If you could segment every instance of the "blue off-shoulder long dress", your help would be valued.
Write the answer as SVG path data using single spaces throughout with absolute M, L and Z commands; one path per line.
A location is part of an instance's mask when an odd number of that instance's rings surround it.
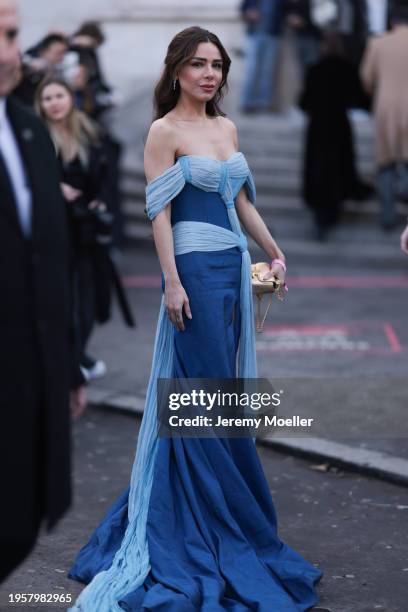
M 315 586 L 322 575 L 321 571 L 280 540 L 277 531 L 277 520 L 268 485 L 252 438 L 159 438 L 151 489 L 146 528 L 150 565 L 150 570 L 143 584 L 118 598 L 118 608 L 129 611 L 182 612 L 245 612 L 251 610 L 259 612 L 304 612 L 317 603 Z M 174 354 L 173 373 L 175 377 L 206 378 L 226 378 L 236 376 L 236 363 L 241 321 L 240 307 L 241 253 L 237 246 L 220 251 L 188 253 L 176 256 L 177 270 L 190 302 L 192 320 L 185 319 L 185 332 L 174 331 Z M 127 507 L 129 488 L 114 504 L 77 558 L 68 575 L 87 584 L 100 571 L 109 568 L 128 524 Z M 173 226 L 181 221 L 200 221 L 231 229 L 227 208 L 219 193 L 204 190 L 188 182 L 172 200 L 171 219 Z M 92 604 L 78 609 L 93 612 Z

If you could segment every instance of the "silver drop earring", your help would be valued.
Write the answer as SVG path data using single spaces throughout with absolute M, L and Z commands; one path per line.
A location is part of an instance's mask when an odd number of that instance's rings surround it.
M 176 88 L 177 79 L 175 78 L 173 81 L 173 90 L 177 89 Z

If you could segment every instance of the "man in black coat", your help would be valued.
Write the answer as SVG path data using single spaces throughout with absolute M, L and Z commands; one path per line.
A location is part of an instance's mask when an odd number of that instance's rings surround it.
M 9 96 L 18 79 L 19 60 L 17 8 L 14 0 L 0 0 L 0 283 L 2 295 L 0 302 L 0 395 L 1 418 L 0 439 L 0 483 L 2 499 L 0 510 L 0 579 L 5 577 L 28 553 L 34 544 L 42 520 L 46 518 L 48 530 L 52 528 L 68 507 L 71 499 L 70 468 L 70 388 L 75 390 L 71 392 L 71 408 L 77 409 L 84 401 L 81 373 L 73 355 L 70 318 L 71 306 L 68 266 L 67 219 L 60 189 L 54 148 L 45 129 L 39 119 Z
M 295 45 L 302 76 L 304 78 L 309 67 L 316 63 L 319 58 L 320 50 L 321 31 L 314 22 L 312 16 L 312 5 L 311 0 L 285 0 L 284 10 L 288 24 L 295 33 Z
M 348 59 L 355 64 L 359 68 L 369 32 L 368 14 L 367 10 L 368 4 L 366 0 L 339 0 L 339 17 L 337 27 L 342 36 L 343 42 Z

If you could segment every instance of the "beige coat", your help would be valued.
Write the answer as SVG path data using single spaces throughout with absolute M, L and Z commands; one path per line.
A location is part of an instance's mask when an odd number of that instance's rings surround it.
M 377 165 L 382 166 L 400 160 L 408 161 L 408 26 L 403 25 L 382 36 L 373 38 L 369 42 L 362 64 L 361 74 L 365 87 L 369 92 L 374 94 L 374 104 L 376 135 Z

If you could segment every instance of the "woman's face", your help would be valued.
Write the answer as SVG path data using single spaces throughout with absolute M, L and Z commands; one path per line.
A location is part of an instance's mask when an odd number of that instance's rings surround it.
M 212 99 L 219 87 L 222 80 L 223 74 L 222 69 L 223 63 L 221 54 L 217 46 L 209 42 L 198 44 L 194 55 L 187 63 L 182 66 L 178 75 L 181 90 L 198 100 L 207 102 Z
M 60 122 L 65 120 L 72 110 L 73 102 L 70 94 L 68 90 L 60 84 L 53 83 L 46 86 L 42 92 L 41 97 L 41 108 L 47 120 L 54 122 Z

